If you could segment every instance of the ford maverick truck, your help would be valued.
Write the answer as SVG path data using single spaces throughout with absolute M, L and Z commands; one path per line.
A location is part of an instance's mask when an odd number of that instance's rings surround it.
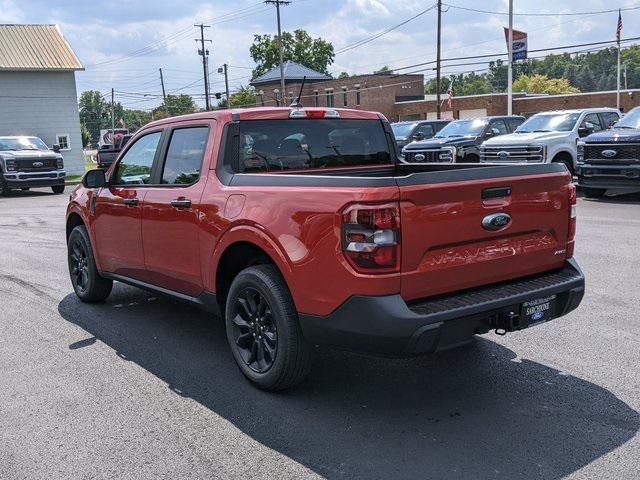
M 242 373 L 259 388 L 279 390 L 300 383 L 309 370 L 313 344 L 326 344 L 382 356 L 410 356 L 434 352 L 468 343 L 476 333 L 518 331 L 565 315 L 580 305 L 585 280 L 574 258 L 576 191 L 563 165 L 399 164 L 392 129 L 383 115 L 359 110 L 291 107 L 224 110 L 165 119 L 148 124 L 135 134 L 108 170 L 91 170 L 71 195 L 66 218 L 69 272 L 75 293 L 84 303 L 107 300 L 114 280 L 180 299 L 224 317 L 229 346 Z

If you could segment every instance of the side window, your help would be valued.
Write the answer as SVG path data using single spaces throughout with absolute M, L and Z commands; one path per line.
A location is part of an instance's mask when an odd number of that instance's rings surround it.
M 115 181 L 115 185 L 125 185 L 148 184 L 150 181 L 151 171 L 156 152 L 161 136 L 161 132 L 155 132 L 144 136 L 137 140 L 127 151 L 119 162 L 117 167 Z
M 598 114 L 593 113 L 591 114 L 587 114 L 584 118 L 582 125 L 588 128 L 594 132 L 597 132 L 603 130 L 602 126 L 600 122 Z
M 496 120 L 491 122 L 490 127 L 492 129 L 494 128 L 498 130 L 500 135 L 507 134 L 508 132 L 505 122 L 502 120 Z
M 523 122 L 523 119 L 517 118 L 511 118 L 507 120 L 511 131 L 515 131 Z
M 601 119 L 603 122 L 603 127 L 606 129 L 610 128 L 613 124 L 619 120 L 619 117 L 617 113 L 613 112 L 605 112 L 601 113 Z
M 194 184 L 199 178 L 206 145 L 208 136 L 208 127 L 193 127 L 173 130 L 165 159 L 161 184 L 184 185 Z
M 414 134 L 420 135 L 424 138 L 432 137 L 434 135 L 433 126 L 429 124 L 421 124 L 416 130 Z

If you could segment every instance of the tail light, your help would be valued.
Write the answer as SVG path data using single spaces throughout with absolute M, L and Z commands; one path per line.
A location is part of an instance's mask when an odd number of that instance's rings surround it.
M 576 231 L 576 210 L 577 198 L 576 189 L 575 185 L 571 184 L 569 186 L 569 202 L 570 212 L 568 228 L 567 243 L 567 258 L 571 258 L 574 253 L 574 243 Z
M 342 214 L 343 250 L 346 258 L 357 272 L 369 274 L 395 273 L 400 271 L 401 246 L 400 241 L 400 210 L 398 202 L 378 205 L 370 205 L 358 204 L 349 206 Z
M 295 108 L 290 111 L 289 117 L 292 118 L 340 118 L 340 115 L 338 111 L 333 109 L 309 108 L 305 109 L 301 108 Z

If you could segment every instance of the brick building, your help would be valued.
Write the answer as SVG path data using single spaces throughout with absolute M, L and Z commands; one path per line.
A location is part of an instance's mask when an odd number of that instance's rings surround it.
M 335 79 L 291 61 L 284 63 L 285 85 L 284 100 L 280 88 L 280 69 L 276 67 L 250 82 L 257 90 L 256 105 L 290 105 L 299 93 L 303 77 L 307 76 L 301 98 L 302 105 L 354 108 L 381 112 L 392 122 L 403 120 L 436 119 L 436 95 L 423 95 L 424 76 L 420 74 L 397 74 L 390 72 L 353 76 L 342 79 Z M 559 95 L 513 93 L 513 113 L 528 116 L 541 111 L 593 107 L 616 107 L 616 91 L 606 91 Z M 442 118 L 448 119 L 471 118 L 488 115 L 505 115 L 507 111 L 507 93 L 495 93 L 490 94 L 454 97 L 449 109 L 446 94 L 441 95 Z M 624 112 L 640 104 L 640 89 L 621 91 L 621 107 Z

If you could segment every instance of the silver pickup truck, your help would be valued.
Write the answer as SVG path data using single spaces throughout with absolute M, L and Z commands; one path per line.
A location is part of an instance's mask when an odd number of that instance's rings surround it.
M 53 152 L 39 137 L 23 136 L 0 136 L 0 196 L 5 195 L 12 189 L 28 190 L 33 187 L 51 187 L 54 193 L 59 194 L 64 191 L 66 174 L 62 155 L 54 148 Z

